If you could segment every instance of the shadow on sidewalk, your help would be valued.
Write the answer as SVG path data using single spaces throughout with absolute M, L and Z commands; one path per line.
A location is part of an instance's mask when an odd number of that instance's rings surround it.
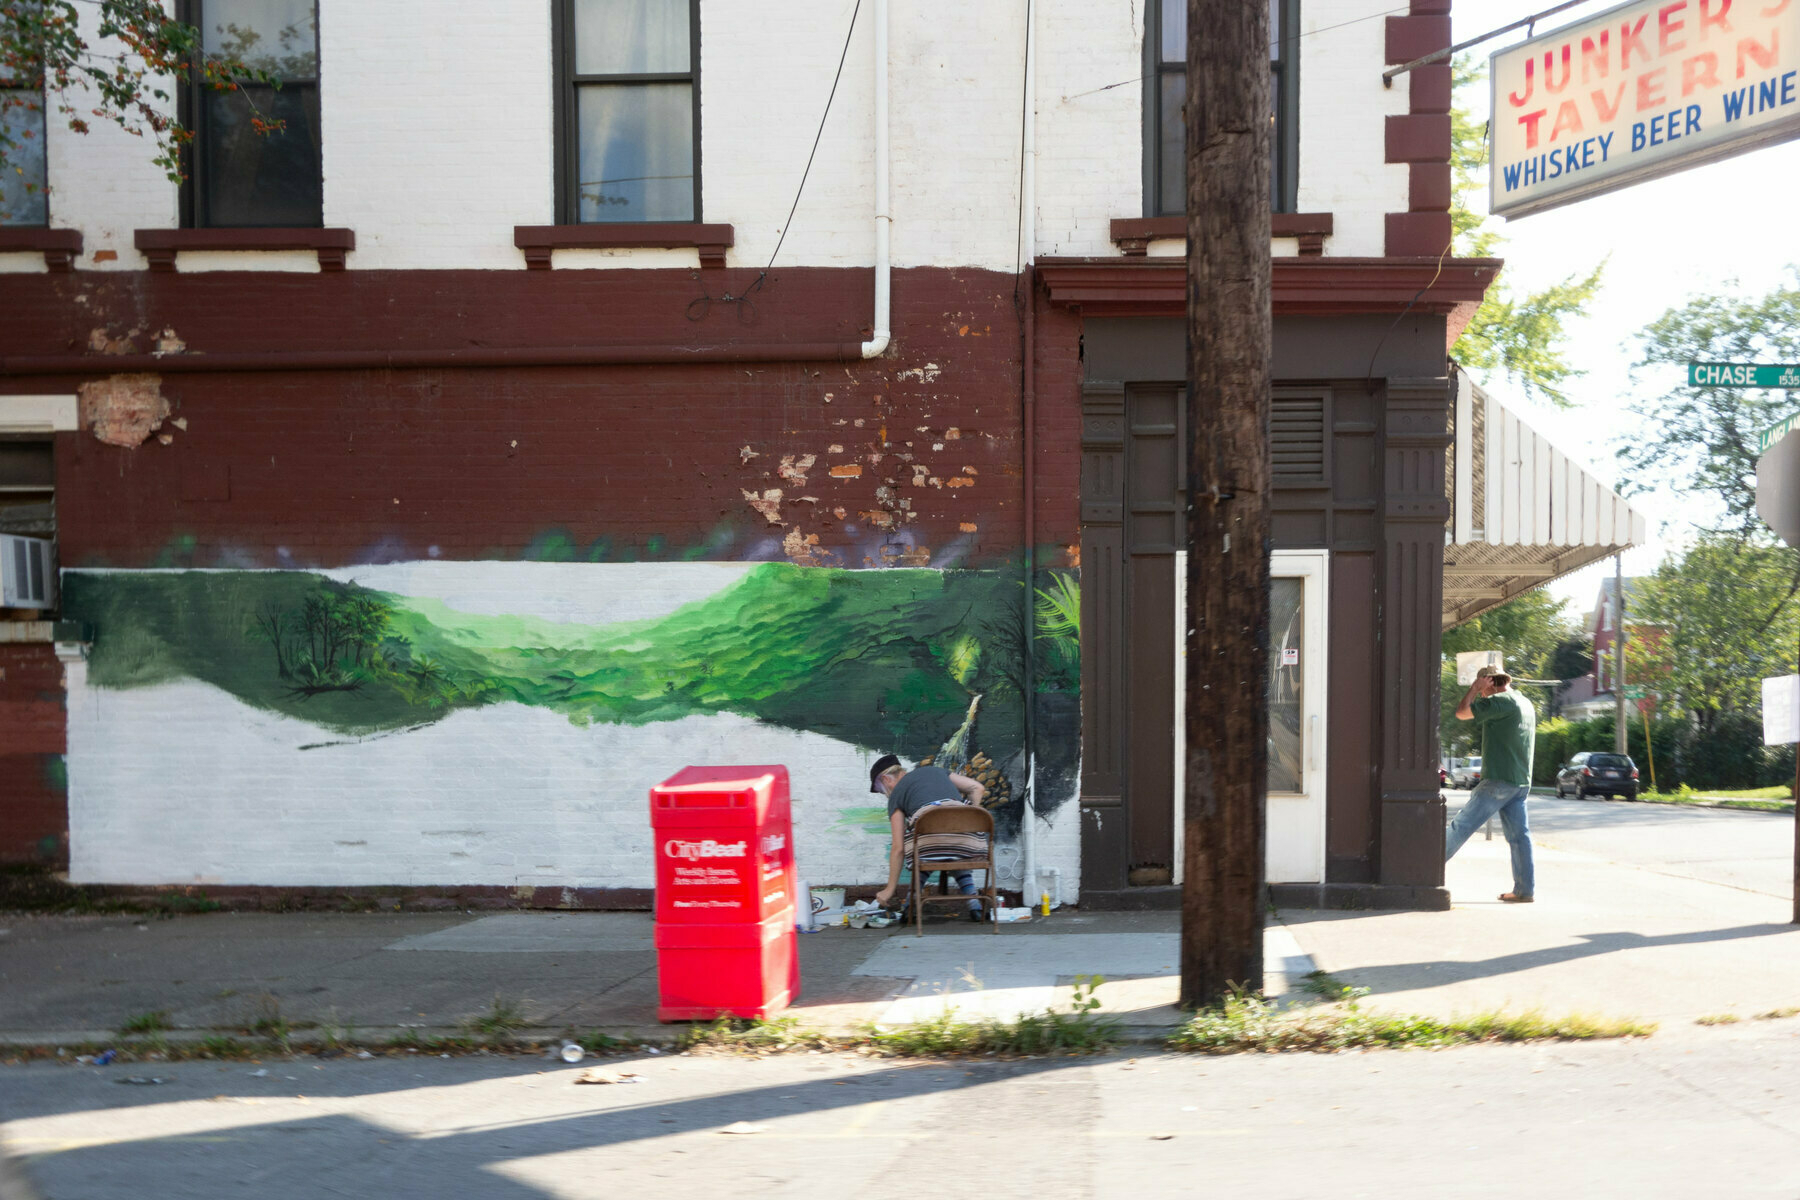
M 1629 931 L 1578 934 L 1582 944 L 1557 946 L 1476 960 L 1430 960 L 1365 967 L 1347 967 L 1332 973 L 1360 986 L 1367 986 L 1376 994 L 1483 979 L 1539 967 L 1571 962 L 1604 954 L 1666 946 L 1686 945 L 1783 934 L 1800 934 L 1800 926 L 1768 923 L 1694 932 L 1649 936 Z

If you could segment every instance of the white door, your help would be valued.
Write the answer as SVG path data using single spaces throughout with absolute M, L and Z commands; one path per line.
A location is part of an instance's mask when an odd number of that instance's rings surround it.
M 1269 720 L 1266 876 L 1268 882 L 1321 883 L 1325 873 L 1325 733 L 1327 551 L 1312 551 L 1278 551 L 1271 555 L 1270 650 L 1268 672 Z M 1186 553 L 1178 552 L 1175 557 L 1176 584 L 1175 675 L 1175 831 L 1174 882 L 1182 880 L 1185 828 L 1182 814 L 1185 714 L 1185 673 Z

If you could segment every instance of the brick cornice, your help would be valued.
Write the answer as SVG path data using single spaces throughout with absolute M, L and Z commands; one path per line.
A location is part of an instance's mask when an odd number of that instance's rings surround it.
M 1413 258 L 1284 257 L 1272 260 L 1272 310 L 1280 315 L 1397 312 L 1408 310 L 1449 315 L 1479 303 L 1503 265 L 1499 259 Z M 1095 316 L 1182 316 L 1186 310 L 1186 258 L 1181 256 L 1099 258 L 1047 258 L 1038 260 L 1035 271 L 1052 304 Z
M 302 250 L 315 252 L 321 271 L 341 271 L 345 269 L 345 254 L 355 249 L 355 233 L 350 228 L 281 227 L 271 228 L 138 229 L 134 231 L 134 245 L 149 261 L 151 271 L 174 272 L 176 255 L 184 251 L 246 251 L 250 252 Z
M 0 227 L 0 252 L 42 252 L 46 266 L 51 272 L 67 272 L 73 270 L 73 260 L 82 253 L 83 237 L 80 230 L 42 227 Z
M 515 226 L 514 245 L 523 252 L 529 269 L 550 269 L 553 250 L 558 249 L 597 249 L 696 248 L 702 268 L 724 268 L 725 251 L 735 244 L 734 226 L 723 223 L 666 222 L 662 223 L 603 223 L 537 226 Z

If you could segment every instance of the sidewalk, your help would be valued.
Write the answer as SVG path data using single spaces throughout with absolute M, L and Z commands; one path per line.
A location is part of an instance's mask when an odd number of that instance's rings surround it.
M 161 1010 L 175 1031 L 240 1031 L 262 1019 L 346 1025 L 362 1037 L 386 1037 L 404 1026 L 444 1032 L 487 1010 L 497 996 L 516 1002 L 547 1036 L 568 1028 L 638 1036 L 669 1036 L 655 1020 L 655 963 L 649 914 L 511 912 L 494 914 L 208 914 L 173 918 L 0 916 L 0 1042 L 38 1044 L 108 1040 L 131 1017 Z M 1505 842 L 1477 838 L 1448 867 L 1455 905 L 1449 913 L 1280 912 L 1265 938 L 1265 991 L 1298 999 L 1302 979 L 1316 967 L 1372 992 L 1366 1006 L 1438 1015 L 1506 1008 L 1674 1021 L 1800 1005 L 1800 927 L 1789 925 L 1786 899 L 1615 864 L 1588 855 L 1540 847 L 1539 874 L 1556 882 L 1533 906 L 1503 905 L 1492 898 L 1508 886 Z M 922 939 L 906 928 L 825 931 L 800 937 L 804 991 L 793 1013 L 807 1026 L 841 1032 L 935 1015 L 948 1002 L 969 1013 L 1007 1015 L 1068 1002 L 1077 975 L 1105 975 L 1098 997 L 1140 1037 L 1177 1025 L 1177 913 L 1086 913 L 1066 910 L 994 932 L 951 920 L 930 925 Z

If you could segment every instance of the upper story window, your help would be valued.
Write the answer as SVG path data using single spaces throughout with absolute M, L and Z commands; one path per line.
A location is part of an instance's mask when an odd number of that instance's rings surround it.
M 698 0 L 556 0 L 557 120 L 557 222 L 693 222 L 701 219 L 697 87 L 699 52 Z
M 1145 191 L 1147 216 L 1173 216 L 1185 213 L 1185 131 L 1183 107 L 1185 101 L 1187 28 L 1185 0 L 1149 0 L 1147 30 Z M 1272 212 L 1293 212 L 1296 204 L 1298 83 L 1297 48 L 1299 0 L 1270 0 L 1270 70 L 1273 123 L 1271 143 Z
M 315 0 L 182 0 L 180 16 L 201 31 L 201 52 L 207 60 L 236 60 L 279 81 L 280 87 L 250 81 L 224 91 L 209 87 L 204 62 L 194 70 L 182 97 L 183 122 L 195 133 L 189 156 L 189 178 L 183 190 L 183 224 L 190 227 L 315 227 L 323 225 L 317 13 Z M 265 131 L 271 122 L 281 123 L 275 131 Z
M 0 174 L 0 226 L 43 226 L 48 224 L 44 95 L 41 78 L 25 76 L 31 65 L 0 62 L 0 146 L 4 159 L 4 170 Z

